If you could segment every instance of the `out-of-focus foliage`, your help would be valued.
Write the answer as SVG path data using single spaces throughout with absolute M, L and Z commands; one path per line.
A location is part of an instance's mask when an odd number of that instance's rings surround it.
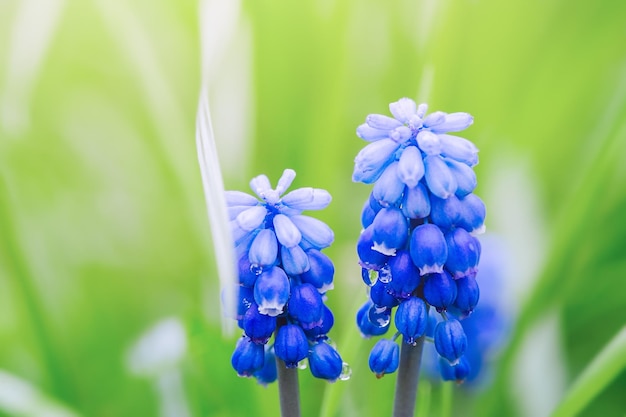
M 374 342 L 361 340 L 353 320 L 362 286 L 353 247 L 359 232 L 359 213 L 369 187 L 350 182 L 353 158 L 364 144 L 353 132 L 368 113 L 387 113 L 387 104 L 405 96 L 429 103 L 431 110 L 470 112 L 476 123 L 464 133 L 481 148 L 477 193 L 487 200 L 489 231 L 501 235 L 509 249 L 506 298 L 517 318 L 491 380 L 478 392 L 454 389 L 453 415 L 534 415 L 527 405 L 541 401 L 531 396 L 559 378 L 567 386 L 624 324 L 626 315 L 626 218 L 626 2 L 605 0 L 596 2 L 463 0 L 331 1 L 294 2 L 267 0 L 203 3 L 211 54 L 206 59 L 212 113 L 227 189 L 246 189 L 246 179 L 264 172 L 275 182 L 285 167 L 299 172 L 294 184 L 328 189 L 335 199 L 319 217 L 333 227 L 337 240 L 326 252 L 336 263 L 335 290 L 328 294 L 336 324 L 331 334 L 353 371 L 351 380 L 330 385 L 301 373 L 303 416 L 328 415 L 389 415 L 394 376 L 378 380 L 367 370 L 367 353 Z M 166 405 L 159 382 L 178 374 L 192 416 L 278 415 L 276 386 L 265 388 L 236 376 L 229 363 L 237 335 L 222 336 L 216 269 L 210 240 L 195 147 L 194 126 L 201 76 L 199 4 L 193 1 L 168 2 L 107 0 L 11 0 L 0 2 L 0 369 L 31 383 L 46 398 L 82 416 L 150 416 Z M 127 352 L 146 329 L 170 315 L 181 318 L 187 333 L 186 353 L 180 362 L 139 375 L 130 371 Z M 582 411 L 585 416 L 623 414 L 626 376 L 624 371 Z M 439 384 L 423 383 L 419 398 L 436 412 L 447 393 Z M 550 316 L 550 343 L 529 339 Z M 543 402 L 543 414 L 558 402 L 565 386 Z M 15 411 L 0 401 L 0 415 L 24 415 Z M 522 376 L 538 362 L 553 366 Z

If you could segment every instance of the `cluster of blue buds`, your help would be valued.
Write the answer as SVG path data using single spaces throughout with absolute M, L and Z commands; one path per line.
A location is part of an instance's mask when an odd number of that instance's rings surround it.
M 315 377 L 333 381 L 344 377 L 347 367 L 334 347 L 330 344 L 327 335 L 334 323 L 333 312 L 324 304 L 325 292 L 333 288 L 334 264 L 321 250 L 329 246 L 335 240 L 332 230 L 320 220 L 301 214 L 305 210 L 317 210 L 325 208 L 331 201 L 331 195 L 326 190 L 311 188 L 300 188 L 283 195 L 297 174 L 292 170 L 286 169 L 273 190 L 267 176 L 261 175 L 251 179 L 250 187 L 260 199 L 244 192 L 228 191 L 226 195 L 232 232 L 238 258 L 239 277 L 237 321 L 244 334 L 239 340 L 231 359 L 232 365 L 240 376 L 253 377 L 265 385 L 276 380 L 276 357 L 280 358 L 288 368 L 295 368 L 303 360 L 308 358 L 311 372 Z
M 472 116 L 466 113 L 451 113 L 435 112 L 427 115 L 427 104 L 418 105 L 411 99 L 403 98 L 389 105 L 392 117 L 372 113 L 357 130 L 357 135 L 369 143 L 355 158 L 353 181 L 375 185 L 363 208 L 361 218 L 363 229 L 357 244 L 363 280 L 369 287 L 369 298 L 357 314 L 357 323 L 364 337 L 378 336 L 386 333 L 390 325 L 393 309 L 397 307 L 394 318 L 397 333 L 393 340 L 380 340 L 371 351 L 369 365 L 378 377 L 396 370 L 399 362 L 399 350 L 394 340 L 401 334 L 406 343 L 413 344 L 426 334 L 433 308 L 443 319 L 436 324 L 430 335 L 440 356 L 462 380 L 466 372 L 467 362 L 464 358 L 468 340 L 458 319 L 466 318 L 477 305 L 479 294 L 476 276 L 481 247 L 476 235 L 484 230 L 485 205 L 473 192 L 477 184 L 473 167 L 478 163 L 477 148 L 468 140 L 447 133 L 464 130 L 474 122 Z

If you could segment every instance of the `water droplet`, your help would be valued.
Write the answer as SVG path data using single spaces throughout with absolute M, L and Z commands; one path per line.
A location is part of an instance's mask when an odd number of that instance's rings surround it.
M 387 283 L 391 282 L 392 278 L 391 272 L 389 267 L 390 266 L 386 265 L 382 267 L 378 273 L 378 280 L 379 280 L 383 283 L 387 284 Z
M 373 270 L 369 270 L 365 268 L 362 268 L 362 278 L 364 283 L 370 287 L 374 285 L 376 282 L 378 278 L 378 274 L 377 272 Z
M 327 338 L 325 342 L 336 350 L 337 350 L 337 346 L 335 342 L 333 342 L 335 341 L 329 338 Z
M 297 368 L 301 370 L 304 370 L 308 368 L 308 359 L 304 358 L 306 359 L 301 360 L 298 364 Z
M 258 276 L 259 275 L 263 272 L 263 267 L 257 264 L 251 264 L 250 267 L 250 271 L 256 275 Z
M 349 380 L 351 376 L 352 372 L 352 370 L 348 363 L 344 362 L 342 364 L 342 369 L 341 374 L 340 374 L 338 379 L 344 381 Z
M 369 309 L 368 314 L 368 319 L 373 325 L 381 328 L 385 327 L 389 324 L 391 317 L 391 308 L 375 306 L 375 305 Z

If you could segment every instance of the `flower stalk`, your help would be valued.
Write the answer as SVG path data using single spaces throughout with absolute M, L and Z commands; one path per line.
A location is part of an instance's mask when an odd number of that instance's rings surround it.
M 415 344 L 410 344 L 403 341 L 400 356 L 400 362 L 395 390 L 394 400 L 393 417 L 413 417 L 415 409 L 416 403 L 420 367 L 425 336 L 421 336 L 416 340 Z

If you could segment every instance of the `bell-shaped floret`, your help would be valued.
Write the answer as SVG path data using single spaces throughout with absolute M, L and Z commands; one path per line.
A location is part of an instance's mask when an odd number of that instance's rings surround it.
M 477 184 L 476 174 L 474 172 L 472 168 L 465 164 L 451 159 L 443 158 L 446 164 L 455 178 L 457 184 L 457 188 L 455 194 L 457 197 L 461 198 L 469 194 L 476 188 Z
M 422 130 L 417 134 L 416 139 L 417 143 L 421 151 L 430 156 L 438 156 L 441 152 L 441 147 L 439 137 L 435 134 L 428 130 Z
M 254 372 L 262 368 L 264 364 L 264 350 L 263 345 L 253 343 L 249 337 L 244 336 L 238 340 L 236 347 L 231 358 L 231 364 L 239 376 L 246 377 L 252 376 Z
M 248 309 L 254 302 L 253 289 L 248 287 L 240 286 L 236 286 L 237 302 L 238 302 L 237 307 L 236 315 L 235 319 L 242 320 L 244 315 Z
M 415 228 L 412 233 L 410 244 L 410 254 L 414 264 L 419 270 L 422 275 L 441 272 L 448 256 L 448 249 L 444 235 L 440 229 L 435 224 L 424 224 Z
M 361 223 L 363 227 L 364 228 L 365 228 L 372 224 L 375 217 L 377 213 L 371 206 L 369 202 L 370 201 L 365 201 L 365 202 L 362 209 L 361 216 Z
M 378 323 L 374 323 L 370 321 L 369 314 L 370 310 L 375 307 L 373 303 L 368 299 L 357 312 L 356 319 L 357 324 L 363 337 L 368 338 L 374 336 L 379 336 L 384 334 L 388 331 L 390 324 L 389 320 L 386 324 L 380 325 Z
M 436 308 L 440 312 L 446 310 L 448 306 L 452 305 L 457 296 L 457 285 L 448 272 L 444 270 L 443 272 L 430 274 L 426 276 L 423 290 L 424 298 L 428 303 Z
M 277 379 L 277 375 L 276 360 L 273 346 L 266 344 L 264 350 L 264 364 L 262 368 L 256 371 L 253 375 L 259 384 L 265 386 L 273 382 Z
M 226 203 L 228 207 L 241 206 L 246 206 L 250 207 L 255 206 L 259 204 L 259 200 L 258 200 L 253 196 L 244 192 L 238 191 L 225 191 L 225 195 Z
M 301 274 L 300 279 L 303 283 L 308 283 L 313 285 L 320 293 L 324 293 L 333 288 L 334 266 L 330 258 L 318 250 L 314 249 L 309 249 L 306 253 L 308 257 L 310 268 L 305 272 Z
M 457 187 L 457 182 L 455 177 L 444 161 L 442 157 L 438 155 L 429 155 L 424 158 L 425 172 L 425 180 L 431 193 L 440 198 L 445 199 L 455 194 Z
M 258 307 L 254 302 L 243 316 L 243 329 L 245 333 L 254 343 L 261 344 L 265 344 L 273 333 L 276 327 L 276 317 L 266 315 L 259 312 Z
M 293 209 L 300 210 L 319 210 L 328 206 L 332 199 L 331 195 L 325 190 L 308 187 L 292 190 L 286 195 L 281 200 L 283 204 Z
M 453 306 L 459 309 L 464 316 L 468 316 L 474 309 L 478 303 L 480 295 L 479 287 L 475 278 L 471 276 L 467 276 L 455 280 L 457 291 L 457 296 Z
M 333 326 L 334 324 L 334 317 L 331 310 L 324 304 L 323 308 L 322 321 L 318 325 L 314 326 L 309 329 L 304 329 L 306 335 L 308 339 L 313 341 L 324 340 L 328 339 L 327 335 Z
M 302 328 L 306 330 L 321 324 L 323 313 L 323 301 L 321 295 L 313 285 L 305 283 L 300 285 L 294 286 L 291 290 L 291 295 L 288 306 L 288 311 L 291 316 L 299 322 Z
M 352 177 L 353 182 L 362 182 L 368 184 L 375 182 L 380 176 L 388 164 L 393 161 L 393 155 L 401 145 L 391 139 L 382 139 L 369 144 L 363 148 L 357 155 L 355 159 L 355 165 Z
M 288 277 L 282 269 L 278 267 L 273 267 L 262 272 L 257 279 L 254 286 L 254 300 L 258 305 L 259 312 L 266 315 L 277 316 L 282 313 L 284 307 L 289 299 L 290 293 L 290 285 Z
M 295 215 L 290 217 L 291 220 L 301 232 L 302 240 L 301 246 L 305 249 L 312 247 L 317 249 L 321 249 L 330 246 L 334 239 L 334 234 L 331 228 L 323 222 L 310 216 L 302 215 Z
M 470 141 L 460 137 L 444 134 L 438 134 L 441 145 L 441 154 L 445 157 L 464 163 L 471 167 L 475 166 L 478 162 L 478 148 Z
M 308 357 L 310 369 L 313 376 L 333 382 L 339 378 L 342 372 L 343 366 L 343 362 L 341 357 L 337 351 L 330 345 L 324 342 L 320 342 L 313 345 Z
M 296 246 L 289 248 L 282 246 L 280 252 L 281 256 L 282 266 L 286 273 L 290 275 L 299 275 L 309 270 L 310 266 L 308 257 L 304 250 L 300 246 Z
M 382 206 L 386 207 L 395 205 L 401 199 L 405 186 L 405 184 L 399 179 L 398 172 L 398 162 L 393 162 L 386 168 L 374 186 L 372 193 L 373 196 Z
M 388 256 L 378 251 L 373 249 L 374 245 L 373 235 L 374 231 L 373 224 L 362 231 L 357 242 L 357 251 L 361 266 L 368 270 L 378 270 L 384 266 L 387 262 Z
M 438 323 L 435 329 L 434 335 L 435 347 L 440 356 L 448 360 L 453 365 L 455 365 L 464 353 L 467 347 L 467 338 L 460 322 L 454 318 Z
M 399 365 L 399 345 L 392 341 L 387 339 L 381 339 L 375 344 L 370 353 L 369 360 L 369 366 L 371 371 L 376 374 L 377 378 L 381 378 L 386 374 L 395 372 Z
M 395 325 L 397 329 L 403 336 L 406 343 L 415 344 L 418 338 L 422 336 L 426 329 L 428 321 L 428 313 L 427 308 L 423 300 L 420 298 L 412 296 L 400 304 L 395 315 Z
M 444 119 L 442 122 L 430 127 L 431 131 L 438 134 L 441 133 L 451 132 L 455 132 L 463 130 L 469 127 L 473 122 L 473 118 L 470 114 L 462 112 L 458 112 L 454 113 L 446 114 Z
M 415 102 L 411 99 L 407 98 L 402 98 L 397 101 L 389 104 L 389 109 L 394 118 L 403 123 L 408 123 L 412 116 L 416 114 L 417 110 L 417 106 Z
M 391 117 L 385 115 L 377 114 L 371 114 L 366 117 L 366 123 L 371 127 L 376 129 L 385 130 L 392 130 L 398 127 L 402 126 L 402 122 L 399 121 Z
M 469 362 L 465 356 L 462 356 L 456 365 L 451 365 L 447 360 L 443 358 L 439 358 L 439 369 L 441 376 L 444 381 L 455 381 L 459 383 L 463 382 L 469 375 L 471 370 L 471 367 Z
M 455 196 L 451 196 L 446 199 L 442 199 L 436 196 L 432 195 L 430 197 L 431 207 L 431 211 L 430 215 L 432 222 L 444 230 L 452 229 L 459 221 L 463 207 L 459 199 Z
M 288 248 L 292 248 L 300 243 L 302 236 L 300 231 L 293 223 L 288 216 L 281 214 L 276 214 L 273 219 L 273 223 L 276 236 L 280 244 Z
M 419 273 L 412 260 L 409 252 L 404 250 L 398 250 L 395 257 L 390 258 L 389 263 L 389 268 L 392 279 L 387 285 L 388 292 L 395 297 L 402 299 L 408 298 L 412 292 L 416 289 L 420 281 Z
M 274 231 L 270 229 L 262 229 L 254 239 L 250 247 L 248 256 L 251 264 L 254 269 L 259 268 L 266 268 L 276 264 L 278 252 L 278 243 Z
M 246 287 L 253 287 L 255 283 L 259 273 L 261 272 L 260 268 L 253 268 L 251 263 L 248 258 L 248 254 L 245 254 L 239 258 L 238 265 L 238 275 L 240 284 Z
M 286 368 L 296 368 L 299 362 L 308 356 L 308 342 L 303 330 L 300 326 L 293 324 L 288 324 L 279 328 L 276 334 L 274 348 L 276 356 L 284 361 Z
M 417 147 L 413 146 L 408 146 L 403 150 L 398 162 L 397 173 L 398 178 L 409 188 L 415 187 L 424 175 L 425 170 L 421 153 Z
M 377 129 L 373 128 L 366 123 L 362 123 L 364 124 L 359 125 L 356 131 L 357 136 L 369 142 L 372 142 L 389 137 L 389 130 L 385 129 Z
M 383 208 L 376 216 L 372 224 L 373 230 L 373 249 L 385 255 L 390 256 L 395 255 L 396 250 L 404 247 L 408 237 L 408 223 L 406 218 L 398 208 L 392 207 L 387 208 Z
M 477 239 L 469 234 L 465 229 L 457 228 L 446 234 L 446 241 L 448 249 L 448 256 L 445 265 L 446 269 L 452 274 L 453 278 L 457 279 L 466 276 L 475 276 L 480 254 L 480 245 Z
M 463 228 L 469 232 L 475 234 L 481 233 L 485 230 L 484 223 L 486 212 L 485 205 L 481 199 L 474 194 L 470 194 L 459 200 L 460 208 L 459 213 L 459 217 L 457 222 L 458 226 Z
M 411 188 L 407 187 L 404 194 L 402 202 L 402 211 L 405 216 L 411 219 L 421 219 L 426 217 L 430 214 L 431 208 L 430 200 L 427 189 L 422 182 Z

